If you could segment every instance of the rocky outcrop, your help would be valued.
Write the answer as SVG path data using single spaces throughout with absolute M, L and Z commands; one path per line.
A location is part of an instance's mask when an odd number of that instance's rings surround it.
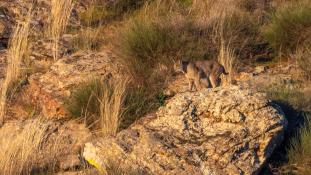
M 109 53 L 105 52 L 95 53 L 90 53 L 84 52 L 82 53 L 78 53 L 61 59 L 56 62 L 50 67 L 46 73 L 37 73 L 29 77 L 29 84 L 25 91 L 25 95 L 30 101 L 32 103 L 40 109 L 43 115 L 48 118 L 62 118 L 67 116 L 67 113 L 63 105 L 65 100 L 69 98 L 71 94 L 75 87 L 81 83 L 94 79 L 97 77 L 101 77 L 109 73 L 113 74 L 117 74 L 116 71 L 118 67 L 114 60 L 114 57 Z
M 283 132 L 288 123 L 281 110 L 276 105 L 272 104 L 266 99 L 265 94 L 259 93 L 253 90 L 243 89 L 239 86 L 226 87 L 213 89 L 208 89 L 198 92 L 187 92 L 178 94 L 168 101 L 166 105 L 158 110 L 155 116 L 146 117 L 136 123 L 129 128 L 119 133 L 116 138 L 107 138 L 85 144 L 83 155 L 86 160 L 101 171 L 106 171 L 106 167 L 112 162 L 116 162 L 122 168 L 137 168 L 153 174 L 168 174 L 223 175 L 230 174 L 234 175 L 241 174 L 257 174 L 260 170 L 273 151 L 283 139 Z

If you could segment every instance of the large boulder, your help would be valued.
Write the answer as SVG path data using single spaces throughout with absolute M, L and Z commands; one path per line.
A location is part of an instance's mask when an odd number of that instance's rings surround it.
M 114 138 L 105 138 L 85 144 L 83 155 L 86 160 L 101 171 L 105 172 L 108 166 L 114 162 L 122 169 L 132 168 L 137 168 L 144 172 L 154 174 L 176 174 L 180 175 L 184 174 L 221 175 L 230 174 L 234 175 L 241 174 L 257 174 L 271 155 L 273 151 L 282 141 L 287 122 L 280 108 L 266 99 L 265 94 L 248 89 L 244 89 L 239 86 L 226 87 L 213 89 L 207 89 L 197 92 L 187 92 L 178 94 L 168 101 L 166 105 L 158 110 L 155 116 L 148 116 L 137 122 L 127 129 L 122 131 Z

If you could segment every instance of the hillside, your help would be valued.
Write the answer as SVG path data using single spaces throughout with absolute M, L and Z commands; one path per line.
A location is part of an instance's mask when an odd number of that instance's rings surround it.
M 55 174 L 59 175 L 130 174 L 286 174 L 307 175 L 311 173 L 310 159 L 311 153 L 311 6 L 311 0 L 105 0 L 1 0 L 0 8 L 0 175 Z M 226 75 L 220 75 L 221 85 L 215 88 L 210 87 L 194 90 L 189 89 L 187 71 L 181 71 L 181 60 L 190 62 L 214 60 L 224 67 Z M 211 74 L 205 73 L 209 82 Z

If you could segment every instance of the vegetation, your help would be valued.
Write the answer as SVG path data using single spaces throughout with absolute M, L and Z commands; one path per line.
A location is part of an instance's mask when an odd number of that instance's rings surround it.
M 297 111 L 311 112 L 311 92 L 307 91 L 302 90 L 304 89 L 298 88 L 288 87 L 285 85 L 276 85 L 268 87 L 265 91 L 267 92 L 268 98 L 274 101 L 279 103 L 293 108 Z
M 110 131 L 110 125 L 113 125 L 115 129 L 123 129 L 127 127 L 140 117 L 155 109 L 161 105 L 161 98 L 158 99 L 148 92 L 146 88 L 137 89 L 134 85 L 129 85 L 129 80 L 125 79 L 121 81 L 116 79 L 110 80 L 109 79 L 101 80 L 96 79 L 82 83 L 75 89 L 71 98 L 67 100 L 66 105 L 69 112 L 75 117 L 83 117 L 87 125 L 96 129 L 101 128 L 104 130 L 108 129 Z
M 90 80 L 82 83 L 74 88 L 71 98 L 67 100 L 66 107 L 73 117 L 78 118 L 82 117 L 89 128 L 101 130 L 103 136 L 110 135 L 114 136 L 119 130 L 124 129 L 141 117 L 153 111 L 165 103 L 166 96 L 162 93 L 173 75 L 174 63 L 181 59 L 193 60 L 208 59 L 217 59 L 231 75 L 225 83 L 230 83 L 238 69 L 245 65 L 254 65 L 256 56 L 270 57 L 272 52 L 276 55 L 286 56 L 296 63 L 304 82 L 311 80 L 311 0 L 288 0 L 275 6 L 262 2 L 262 6 L 258 6 L 257 0 L 237 0 L 233 1 L 211 0 L 116 0 L 112 1 L 98 0 L 84 2 L 88 7 L 84 10 L 78 10 L 72 13 L 76 0 L 51 0 L 51 9 L 47 32 L 53 41 L 53 56 L 56 61 L 59 56 L 59 45 L 62 35 L 66 32 L 67 26 L 72 28 L 73 39 L 69 41 L 69 49 L 75 53 L 81 50 L 96 52 L 102 50 L 104 44 L 109 43 L 109 47 L 117 56 L 117 62 L 122 64 L 124 71 L 130 78 L 121 79 L 108 77 Z M 303 120 L 302 114 L 306 114 L 305 119 L 305 124 L 291 141 L 287 151 L 288 164 L 281 168 L 287 173 L 294 174 L 310 174 L 311 141 L 310 132 L 311 92 L 300 83 L 294 84 L 287 83 L 262 87 L 262 91 L 266 92 L 270 99 L 283 107 L 287 118 L 295 124 Z M 31 157 L 35 157 L 43 139 L 46 126 L 39 121 L 35 121 L 26 126 L 20 134 L 5 141 L 5 133 L 0 132 L 0 172 L 7 174 L 29 174 L 32 170 L 35 163 Z M 8 62 L 5 79 L 1 88 L 0 111 L 0 125 L 3 124 L 7 100 L 21 88 L 21 84 L 28 81 L 21 77 L 21 65 L 27 53 L 31 24 L 31 12 L 23 23 L 17 24 L 11 37 L 8 52 Z M 124 170 L 112 164 L 107 170 L 111 174 L 132 174 L 132 170 Z M 103 34 L 112 26 L 113 30 L 107 32 L 114 36 L 109 41 L 109 36 Z M 81 26 L 68 26 L 71 19 Z M 143 173 L 133 170 L 134 175 Z M 276 4 L 276 0 L 270 2 Z
M 267 40 L 274 49 L 278 51 L 279 50 L 284 52 L 288 54 L 289 53 L 294 51 L 298 48 L 303 47 L 307 44 L 307 47 L 311 46 L 311 41 L 310 37 L 311 33 L 311 0 L 299 0 L 297 1 L 291 1 L 279 6 L 275 11 L 271 17 L 270 23 L 265 27 L 264 31 L 264 35 Z
M 310 128 L 311 98 L 311 91 L 299 87 L 299 83 L 294 83 L 277 85 L 269 86 L 264 88 L 264 91 L 267 92 L 268 98 L 282 107 L 289 124 L 288 128 L 285 135 L 286 139 L 284 145 L 287 149 L 282 152 L 282 156 L 277 158 L 277 171 L 282 174 L 293 174 L 302 175 L 310 173 L 310 160 L 311 136 Z M 278 162 L 283 159 L 283 162 Z
M 78 14 L 80 20 L 82 25 L 85 26 L 91 26 L 93 27 L 101 25 L 113 20 L 124 15 L 128 13 L 130 13 L 138 9 L 144 5 L 146 3 L 153 0 L 117 0 L 108 2 L 104 2 L 100 0 L 96 0 L 92 1 L 87 9 Z
M 104 90 L 105 92 L 105 85 L 100 80 L 94 79 L 96 80 L 92 80 L 82 83 L 76 88 L 74 90 L 70 100 L 68 100 L 67 104 L 67 108 L 70 113 L 74 116 L 76 117 L 91 116 L 99 116 L 100 112 L 100 103 L 98 99 L 100 99 L 103 95 Z M 89 120 L 91 121 L 86 120 L 88 124 L 92 124 L 95 120 Z
M 100 103 L 100 112 L 101 130 L 103 135 L 106 136 L 115 136 L 119 128 L 121 119 L 124 109 L 123 110 L 124 104 L 123 106 L 126 93 L 127 83 L 128 85 L 129 80 L 125 78 L 121 78 L 119 79 L 109 79 L 105 81 L 106 87 L 104 93 L 103 91 L 103 96 L 99 99 Z
M 221 61 L 226 62 L 226 67 L 229 71 L 235 67 L 237 59 L 242 57 L 246 48 L 251 46 L 258 33 L 258 28 L 257 24 L 248 11 L 239 8 L 238 3 L 231 2 L 227 5 L 223 5 L 222 2 L 190 1 L 179 1 L 157 1 L 149 3 L 127 21 L 122 30 L 116 46 L 121 53 L 122 62 L 126 65 L 130 73 L 138 82 L 151 87 L 162 87 L 166 85 L 158 85 L 159 79 L 163 82 L 169 77 L 174 62 L 180 59 L 216 59 L 220 56 L 223 59 L 231 59 Z M 213 11 L 213 13 L 205 13 L 209 11 Z M 230 45 L 230 48 L 224 49 L 224 48 Z
M 289 161 L 287 165 L 283 167 L 283 172 L 286 173 L 290 174 L 307 175 L 311 173 L 311 123 L 310 116 L 306 116 L 306 121 L 304 125 L 300 130 L 295 137 L 291 139 L 290 143 L 290 147 L 288 149 L 288 157 Z
M 11 87 L 12 89 L 14 83 L 18 82 L 20 77 L 22 60 L 28 48 L 28 37 L 30 28 L 31 12 L 32 14 L 31 9 L 30 10 L 27 17 L 25 22 L 21 24 L 17 24 L 11 37 L 11 39 L 9 43 L 8 56 L 8 64 L 4 81 L 1 88 L 0 107 L 0 127 L 3 123 L 6 109 L 6 102 L 9 92 L 12 92 Z
M 104 39 L 101 33 L 102 32 L 102 28 L 100 27 L 96 27 L 98 28 L 81 28 L 80 30 L 74 39 L 71 41 L 70 46 L 73 52 L 82 51 L 98 51 L 100 48 L 102 44 Z
M 52 0 L 51 3 L 51 12 L 50 19 L 49 34 L 52 38 L 54 42 L 54 50 L 53 54 L 54 60 L 57 60 L 58 58 L 58 54 L 59 48 L 58 46 L 61 35 L 64 32 L 70 18 L 70 15 L 72 10 L 74 6 L 74 1 L 72 0 Z
M 40 151 L 40 147 L 46 136 L 46 130 L 48 129 L 48 125 L 43 123 L 38 119 L 34 120 L 34 121 L 27 123 L 21 131 L 21 132 L 16 135 L 12 135 L 12 130 L 6 129 L 0 129 L 0 164 L 1 162 L 0 169 L 1 173 L 10 175 L 29 174 L 33 171 L 37 163 Z M 54 153 L 50 152 L 51 156 Z M 57 143 L 54 144 L 57 145 Z

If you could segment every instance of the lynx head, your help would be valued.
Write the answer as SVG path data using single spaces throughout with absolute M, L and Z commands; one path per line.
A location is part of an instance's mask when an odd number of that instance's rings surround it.
M 189 63 L 189 61 L 180 60 L 178 61 L 174 64 L 174 70 L 177 72 L 187 73 L 187 67 Z

